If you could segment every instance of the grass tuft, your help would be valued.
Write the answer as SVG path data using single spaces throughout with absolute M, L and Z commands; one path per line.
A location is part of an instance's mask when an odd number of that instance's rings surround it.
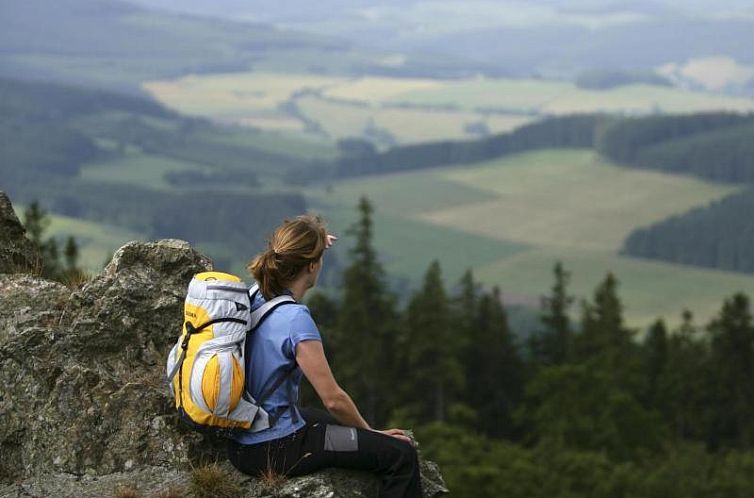
M 202 467 L 197 467 L 192 470 L 191 481 L 191 490 L 197 498 L 232 498 L 241 494 L 241 488 L 216 462 Z
M 287 481 L 287 475 L 276 472 L 273 468 L 268 467 L 265 471 L 260 474 L 257 481 L 260 487 L 266 492 L 273 492 L 282 486 Z
M 115 498 L 141 498 L 142 495 L 138 488 L 131 484 L 119 484 L 115 486 L 114 493 Z

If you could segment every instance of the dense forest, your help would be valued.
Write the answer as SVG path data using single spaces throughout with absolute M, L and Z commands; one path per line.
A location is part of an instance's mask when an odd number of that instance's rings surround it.
M 674 173 L 688 174 L 715 181 L 735 183 L 754 183 L 754 169 L 750 160 L 754 139 L 754 115 L 730 113 L 700 113 L 687 115 L 655 116 L 614 120 L 599 131 L 594 147 L 600 154 L 620 164 Z
M 754 190 L 745 190 L 702 208 L 698 208 L 678 216 L 672 217 L 645 228 L 636 230 L 629 235 L 624 244 L 624 253 L 634 256 L 713 268 L 750 273 L 754 273 L 754 232 L 751 219 L 747 214 L 754 212 Z
M 695 324 L 691 310 L 682 311 L 683 323 L 677 330 L 669 330 L 660 318 L 646 333 L 628 328 L 623 321 L 618 279 L 609 273 L 590 299 L 576 304 L 568 289 L 570 273 L 558 263 L 554 268 L 554 286 L 542 300 L 540 331 L 522 343 L 511 329 L 497 289 L 483 289 L 469 272 L 448 292 L 438 262 L 429 263 L 422 287 L 412 292 L 405 307 L 398 308 L 399 297 L 387 290 L 385 274 L 371 242 L 375 232 L 370 202 L 363 198 L 359 206 L 360 217 L 350 233 L 356 238 L 337 299 L 316 293 L 308 302 L 322 334 L 335 373 L 372 425 L 412 427 L 422 444 L 421 451 L 440 464 L 454 496 L 505 497 L 718 497 L 751 496 L 754 491 L 754 332 L 749 297 L 740 293 L 723 300 L 718 316 L 708 324 Z
M 693 175 L 711 181 L 730 184 L 754 184 L 754 115 L 727 113 L 703 113 L 684 116 L 657 116 L 616 120 L 599 130 L 594 147 L 603 155 L 622 165 L 655 170 L 668 173 Z M 748 214 L 754 206 L 754 191 L 746 190 L 722 200 L 634 231 L 624 242 L 623 252 L 628 255 L 741 272 L 754 272 L 754 254 L 751 250 L 754 239 Z

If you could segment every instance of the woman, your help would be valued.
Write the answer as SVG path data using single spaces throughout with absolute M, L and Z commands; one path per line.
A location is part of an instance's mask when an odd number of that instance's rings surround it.
M 275 230 L 266 250 L 254 258 L 247 268 L 259 285 L 260 290 L 251 309 L 256 309 L 272 297 L 286 293 L 293 296 L 297 303 L 276 308 L 246 341 L 247 390 L 256 400 L 279 379 L 283 380 L 261 404 L 275 422 L 272 427 L 258 432 L 244 432 L 228 444 L 229 460 L 242 472 L 253 475 L 270 470 L 283 475 L 294 476 L 305 474 L 327 467 L 340 467 L 375 472 L 381 479 L 380 497 L 421 497 L 418 459 L 411 440 L 399 429 L 378 431 L 371 428 L 361 415 L 351 398 L 335 381 L 324 353 L 320 335 L 307 307 L 301 303 L 307 291 L 315 285 L 323 264 L 323 254 L 336 238 L 328 234 L 320 220 L 312 216 L 301 216 L 293 220 L 288 220 Z M 299 410 L 295 403 L 302 374 L 306 376 L 329 412 L 306 410 Z

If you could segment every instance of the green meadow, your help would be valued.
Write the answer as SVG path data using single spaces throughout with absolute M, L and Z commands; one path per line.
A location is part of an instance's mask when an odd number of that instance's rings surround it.
M 483 283 L 500 287 L 507 302 L 535 305 L 552 284 L 551 267 L 560 259 L 573 274 L 572 291 L 579 297 L 588 297 L 608 271 L 619 277 L 629 323 L 640 328 L 658 316 L 677 321 L 683 308 L 693 309 L 701 321 L 711 318 L 726 296 L 738 290 L 754 291 L 754 277 L 626 257 L 618 253 L 624 239 L 632 230 L 723 197 L 736 189 L 689 178 L 620 168 L 597 158 L 591 150 L 547 150 L 507 157 L 490 162 L 342 181 L 307 191 L 312 207 L 329 220 L 331 229 L 341 236 L 356 217 L 355 206 L 360 196 L 366 194 L 375 205 L 375 242 L 388 271 L 404 275 L 416 284 L 432 259 L 440 260 L 448 283 L 453 284 L 466 268 L 471 268 Z M 337 250 L 342 255 L 347 249 L 347 241 Z
M 82 179 L 110 183 L 115 183 L 138 186 L 159 190 L 176 190 L 165 178 L 166 173 L 194 170 L 212 171 L 211 169 L 197 164 L 155 155 L 139 153 L 131 153 L 122 158 L 112 159 L 104 162 L 88 164 L 82 168 L 80 175 Z

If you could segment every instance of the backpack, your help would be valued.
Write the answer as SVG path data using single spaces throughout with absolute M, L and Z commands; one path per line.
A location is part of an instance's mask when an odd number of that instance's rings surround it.
M 168 355 L 167 364 L 168 382 L 180 419 L 196 430 L 223 436 L 229 436 L 241 430 L 260 431 L 274 426 L 278 416 L 271 416 L 260 406 L 282 383 L 295 368 L 283 374 L 255 400 L 246 390 L 244 351 L 247 334 L 252 332 L 279 306 L 295 302 L 292 296 L 282 295 L 270 300 L 252 313 L 251 306 L 258 289 L 256 284 L 250 290 L 237 276 L 219 272 L 203 272 L 195 275 L 189 284 L 184 306 L 184 322 L 180 336 Z

